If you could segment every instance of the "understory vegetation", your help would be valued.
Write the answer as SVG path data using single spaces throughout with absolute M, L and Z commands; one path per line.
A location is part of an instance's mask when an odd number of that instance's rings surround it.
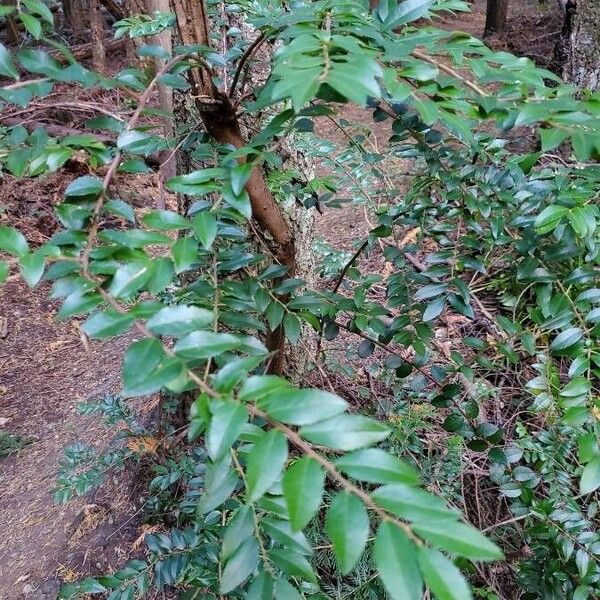
M 6 176 L 39 179 L 83 161 L 86 170 L 70 181 L 54 213 L 62 229 L 40 246 L 8 223 L 0 226 L 0 280 L 20 274 L 30 287 L 49 281 L 49 298 L 59 301 L 58 319 L 74 319 L 90 340 L 129 336 L 122 364 L 122 393 L 79 404 L 81 413 L 96 415 L 116 432 L 113 448 L 99 454 L 83 443 L 67 447 L 54 491 L 56 502 L 65 502 L 102 484 L 107 472 L 144 466 L 148 481 L 143 519 L 149 525 L 139 557 L 117 570 L 63 585 L 60 597 L 128 600 L 167 590 L 178 598 L 313 599 L 591 599 L 600 596 L 600 536 L 598 531 L 600 319 L 598 200 L 600 192 L 600 94 L 574 88 L 527 59 L 492 50 L 470 35 L 437 29 L 435 16 L 469 9 L 462 0 L 381 0 L 375 8 L 360 0 L 197 2 L 208 37 L 200 38 L 198 15 L 183 14 L 186 2 L 174 2 L 172 14 L 131 15 L 115 24 L 116 35 L 134 38 L 140 60 L 109 76 L 82 66 L 53 32 L 53 14 L 41 0 L 23 0 L 16 6 L 0 5 L 0 16 L 22 23 L 29 41 L 19 48 L 0 45 L 1 107 L 21 115 L 56 88 L 123 90 L 123 105 L 93 117 L 79 133 L 63 136 L 18 124 L 0 126 L 0 165 Z M 345 253 L 321 243 L 309 244 L 315 268 L 303 273 L 289 206 L 305 212 L 341 207 L 370 221 L 370 232 Z M 161 168 L 176 153 L 180 171 L 164 183 L 178 206 L 152 207 L 140 191 L 134 202 L 118 196 L 114 185 Z M 158 88 L 175 91 L 175 116 L 156 106 Z M 288 146 L 319 169 L 309 176 L 281 152 Z M 167 51 L 154 36 L 172 29 L 178 42 Z M 129 399 L 142 396 L 156 408 L 137 415 Z M 325 140 L 318 131 L 324 121 L 337 136 Z M 370 129 L 387 132 L 383 143 L 375 143 Z M 222 51 L 222 30 L 229 27 L 228 46 Z M 352 397 L 338 383 L 351 381 Z M 344 117 L 348 105 L 359 122 Z

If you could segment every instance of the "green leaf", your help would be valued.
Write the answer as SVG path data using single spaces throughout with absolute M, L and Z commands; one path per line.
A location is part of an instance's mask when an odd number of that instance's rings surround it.
M 252 538 L 248 538 L 243 543 L 231 558 L 227 562 L 221 575 L 220 590 L 220 594 L 227 594 L 243 583 L 254 571 L 258 565 L 259 561 L 259 556 L 257 542 Z
M 261 520 L 261 525 L 265 532 L 275 541 L 282 545 L 302 554 L 308 555 L 312 555 L 312 549 L 305 535 L 301 532 L 294 532 L 291 527 L 289 521 L 282 519 L 278 519 L 270 517 L 266 517 Z
M 283 319 L 283 325 L 286 338 L 293 344 L 295 344 L 298 342 L 301 332 L 301 323 L 298 317 L 290 313 L 286 313 Z
M 327 512 L 325 529 L 333 544 L 333 548 L 336 560 L 343 574 L 349 573 L 354 567 L 363 554 L 369 535 L 369 518 L 364 504 L 355 496 L 347 492 L 341 492 L 335 496 Z
M 217 232 L 217 219 L 210 211 L 203 211 L 194 216 L 192 220 L 192 227 L 195 234 L 205 250 L 209 250 L 216 238 Z
M 35 287 L 42 277 L 45 266 L 45 260 L 43 255 L 38 252 L 27 254 L 20 259 L 19 264 L 22 277 L 30 287 Z
M 252 503 L 258 501 L 271 486 L 280 476 L 286 461 L 288 451 L 286 438 L 280 431 L 273 429 L 265 434 L 255 445 L 247 457 L 246 478 L 248 501 Z
M 142 288 L 149 280 L 152 275 L 151 263 L 146 261 L 132 261 L 118 268 L 113 277 L 109 290 L 110 294 L 116 298 L 126 297 L 130 296 Z
M 7 262 L 3 260 L 0 260 L 0 284 L 4 283 L 8 277 L 10 270 L 9 266 Z
M 104 205 L 104 209 L 108 212 L 112 214 L 116 215 L 124 219 L 133 223 L 135 222 L 135 214 L 133 209 L 130 204 L 127 203 L 122 200 L 116 199 L 108 202 Z
M 275 600 L 304 600 L 303 596 L 288 582 L 282 579 L 277 579 L 275 582 L 275 587 L 274 591 L 275 595 Z M 271 600 L 270 596 L 267 600 Z
M 325 473 L 319 464 L 312 458 L 305 456 L 294 463 L 287 469 L 284 475 L 282 484 L 290 521 L 293 529 L 297 531 L 301 531 L 317 513 L 321 505 L 325 480 Z
M 231 177 L 230 175 L 231 187 L 235 195 L 240 195 L 253 170 L 254 166 L 252 162 L 246 162 L 244 163 L 240 163 L 231 169 Z
M 268 353 L 266 349 L 257 339 L 246 336 L 238 336 L 227 333 L 208 331 L 194 331 L 176 343 L 174 351 L 183 358 L 191 360 L 198 359 L 204 359 L 221 354 L 228 351 L 235 350 L 242 350 L 252 354 Z
M 198 504 L 198 513 L 205 514 L 213 510 L 218 507 L 229 498 L 235 489 L 239 480 L 237 476 L 230 467 L 231 456 L 227 452 L 219 462 L 207 464 L 204 485 L 204 492 L 201 497 Z
M 188 228 L 191 224 L 185 218 L 176 212 L 167 210 L 158 210 L 147 213 L 141 220 L 149 227 L 159 230 L 179 230 Z
M 562 129 L 549 129 L 544 128 L 539 130 L 541 141 L 541 148 L 543 152 L 549 152 L 557 147 L 569 137 L 569 132 Z
M 0 43 L 0 75 L 12 78 L 16 80 L 19 79 L 19 75 L 12 60 L 11 55 L 9 51 L 4 45 Z
M 299 431 L 300 435 L 311 443 L 322 445 L 332 449 L 353 450 L 375 444 L 389 436 L 390 430 L 382 423 L 364 416 L 343 414 L 333 418 L 303 427 Z
M 214 400 L 210 403 L 210 411 L 212 415 L 206 438 L 206 445 L 207 451 L 212 460 L 217 460 L 225 455 L 231 448 L 239 436 L 248 419 L 248 414 L 244 405 L 236 403 L 232 401 Z
M 378 574 L 390 596 L 395 600 L 420 600 L 423 592 L 423 583 L 418 564 L 415 545 L 399 527 L 393 523 L 384 521 L 380 524 L 376 537 L 374 547 L 374 559 Z
M 214 316 L 212 311 L 194 306 L 181 305 L 165 307 L 150 318 L 147 323 L 148 328 L 154 333 L 158 335 L 165 335 L 177 337 L 183 336 L 190 332 L 212 324 Z
M 583 471 L 580 483 L 580 494 L 588 494 L 597 490 L 600 486 L 600 456 L 597 456 L 588 462 Z
M 265 361 L 265 356 L 261 355 L 255 356 L 234 358 L 228 361 L 216 374 L 213 379 L 213 386 L 216 391 L 220 393 L 226 393 L 231 391 L 240 381 L 246 377 L 249 371 L 255 368 L 260 364 Z
M 445 305 L 446 299 L 445 297 L 439 297 L 432 302 L 428 304 L 423 314 L 423 321 L 426 322 L 431 321 L 438 317 L 442 312 Z
M 13 228 L 6 226 L 0 226 L 0 250 L 21 258 L 28 254 L 29 250 L 28 244 L 24 236 L 20 232 Z
M 120 335 L 126 332 L 134 321 L 134 317 L 129 314 L 125 314 L 112 310 L 108 310 L 103 312 L 98 312 L 88 318 L 81 327 L 82 331 L 91 338 L 98 339 L 104 339 Z
M 198 243 L 193 237 L 180 237 L 173 245 L 171 250 L 174 262 L 176 275 L 182 272 L 190 269 L 198 260 Z
M 182 367 L 181 362 L 175 358 L 167 356 L 159 340 L 152 338 L 145 338 L 130 345 L 125 353 L 122 375 L 125 396 L 137 396 L 146 395 L 157 391 L 174 379 L 180 374 Z
M 502 553 L 499 548 L 474 527 L 460 522 L 445 522 L 441 525 L 437 523 L 421 523 L 413 525 L 413 530 L 421 537 L 438 547 L 452 554 L 463 556 L 472 560 L 483 561 L 498 560 L 502 558 Z
M 86 175 L 72 181 L 65 190 L 65 197 L 68 199 L 78 199 L 97 196 L 103 191 L 103 183 L 99 178 L 92 176 Z
M 555 351 L 562 351 L 567 349 L 574 345 L 582 339 L 583 333 L 581 329 L 576 327 L 572 327 L 562 332 L 554 339 L 550 345 L 550 350 Z
M 252 582 L 248 589 L 245 600 L 273 600 L 273 580 L 269 574 L 264 571 L 262 571 Z
M 397 484 L 379 487 L 371 494 L 377 504 L 401 518 L 411 521 L 423 522 L 455 520 L 459 515 L 456 511 L 448 509 L 443 500 L 418 488 L 403 484 Z
M 568 211 L 566 207 L 559 205 L 552 205 L 545 208 L 538 216 L 535 221 L 534 225 L 540 235 L 548 233 L 554 230 L 565 216 L 567 215 Z
M 43 31 L 41 21 L 34 16 L 28 13 L 20 12 L 19 15 L 20 18 L 27 31 L 37 40 L 41 39 Z
M 373 448 L 356 451 L 339 458 L 335 462 L 336 467 L 354 479 L 371 483 L 396 483 L 419 484 L 419 476 L 416 470 L 396 457 L 380 449 Z
M 293 551 L 288 548 L 272 548 L 268 553 L 269 558 L 284 572 L 292 576 L 296 576 L 313 583 L 316 583 L 317 579 L 310 564 L 304 555 Z
M 153 265 L 152 274 L 147 284 L 148 291 L 155 295 L 165 290 L 172 281 L 175 273 L 172 261 L 168 258 L 162 257 L 153 261 Z
M 347 410 L 348 406 L 347 402 L 338 396 L 322 390 L 314 389 L 278 389 L 273 393 L 259 400 L 259 407 L 269 414 L 273 419 L 287 424 L 299 426 L 308 425 L 333 417 Z
M 417 551 L 417 556 L 421 571 L 427 584 L 438 600 L 472 600 L 470 588 L 459 570 L 449 559 L 439 552 L 425 547 L 419 547 Z
M 102 302 L 102 297 L 96 293 L 86 293 L 82 289 L 78 289 L 68 294 L 57 314 L 59 320 L 63 320 L 78 314 L 84 314 L 90 311 Z

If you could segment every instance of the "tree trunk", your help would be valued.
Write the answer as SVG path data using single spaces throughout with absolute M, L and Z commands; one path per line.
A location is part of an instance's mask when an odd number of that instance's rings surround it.
M 563 34 L 566 40 L 564 52 L 565 61 L 562 70 L 562 75 L 566 81 L 573 83 L 582 88 L 596 90 L 600 88 L 600 2 L 596 0 L 577 0 L 576 7 L 574 1 L 567 8 L 565 27 Z
M 77 41 L 87 41 L 86 37 L 88 26 L 88 20 L 86 17 L 86 7 L 84 7 L 84 0 L 63 0 L 63 9 L 66 20 L 72 30 L 74 39 Z
M 313 227 L 314 214 L 294 201 L 282 201 L 274 197 L 268 187 L 262 167 L 256 167 L 252 172 L 246 186 L 250 199 L 255 227 L 262 242 L 270 247 L 274 260 L 286 267 L 288 276 L 310 279 L 312 271 L 310 257 L 312 253 Z M 247 139 L 245 123 L 238 116 L 229 98 L 222 91 L 217 90 L 205 69 L 197 69 L 190 72 L 191 93 L 176 94 L 174 111 L 176 125 L 203 123 L 205 130 L 215 141 L 239 147 L 244 145 Z M 173 0 L 173 6 L 177 19 L 180 42 L 188 47 L 198 44 L 209 45 L 209 22 L 206 15 L 204 2 L 195 0 Z M 270 371 L 280 373 L 284 370 L 296 374 L 300 365 L 306 366 L 306 359 L 310 349 L 308 343 L 303 340 L 293 352 L 284 349 L 284 334 L 281 326 L 267 335 L 267 347 L 276 354 L 270 366 Z M 307 162 L 288 144 L 284 144 L 282 150 L 288 157 L 288 169 L 292 165 L 308 177 L 313 176 Z M 198 167 L 178 158 L 178 172 L 183 173 Z M 255 88 L 262 85 L 260 67 L 256 72 L 256 80 L 251 76 L 248 83 Z M 256 32 L 240 23 L 239 27 L 249 39 L 256 37 Z M 266 52 L 264 45 L 261 51 Z
M 90 18 L 90 30 L 92 42 L 92 64 L 94 69 L 98 72 L 106 74 L 106 53 L 104 43 L 105 25 L 100 2 L 97 0 L 89 0 Z
M 504 29 L 507 21 L 508 9 L 510 0 L 488 0 L 487 2 L 486 19 L 484 37 L 486 37 L 492 34 L 502 32 Z

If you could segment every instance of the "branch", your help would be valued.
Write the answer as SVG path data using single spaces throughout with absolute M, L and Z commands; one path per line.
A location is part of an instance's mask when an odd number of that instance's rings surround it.
M 229 98 L 232 98 L 237 84 L 243 68 L 245 64 L 264 42 L 268 38 L 262 31 L 253 43 L 250 44 L 240 59 L 228 93 Z
M 490 94 L 469 80 L 451 67 L 439 61 L 428 55 L 417 50 L 413 50 L 412 54 L 414 57 L 434 65 L 442 71 L 458 79 L 464 83 L 464 85 L 483 97 L 489 97 Z

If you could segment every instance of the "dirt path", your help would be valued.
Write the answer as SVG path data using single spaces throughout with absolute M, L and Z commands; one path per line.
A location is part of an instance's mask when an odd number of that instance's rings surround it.
M 79 499 L 65 506 L 54 504 L 51 491 L 55 483 L 59 460 L 63 457 L 63 448 L 77 440 L 97 446 L 109 443 L 106 432 L 95 417 L 86 417 L 76 411 L 78 401 L 103 395 L 119 388 L 118 356 L 124 344 L 96 344 L 86 347 L 74 322 L 60 324 L 55 320 L 56 303 L 47 301 L 47 286 L 33 293 L 20 282 L 13 280 L 0 289 L 0 317 L 6 319 L 6 336 L 0 340 L 0 416 L 4 431 L 32 439 L 22 450 L 0 461 L 0 596 L 4 600 L 54 600 L 60 585 L 59 578 L 66 579 L 103 568 L 117 560 L 120 564 L 129 550 L 129 542 L 137 525 L 134 520 L 124 525 L 134 509 L 127 487 L 112 481 L 91 498 Z

